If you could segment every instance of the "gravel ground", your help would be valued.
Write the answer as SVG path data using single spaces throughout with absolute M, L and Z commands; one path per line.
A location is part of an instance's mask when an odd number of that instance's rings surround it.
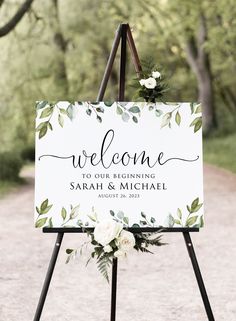
M 117 309 L 117 321 L 203 321 L 207 319 L 182 235 L 178 233 L 164 234 L 164 240 L 170 244 L 155 250 L 155 256 L 135 253 L 126 260 L 119 261 Z M 32 321 L 50 256 L 56 235 L 44 234 L 39 230 L 33 228 L 34 171 L 29 169 L 22 174 L 27 178 L 28 184 L 13 192 L 0 201 L 0 211 L 2 220 L 0 238 L 0 273 L 0 321 Z M 236 175 L 209 165 L 205 165 L 205 194 L 206 226 L 200 233 L 192 234 L 193 241 L 214 313 L 216 321 L 236 321 L 236 235 L 235 231 L 236 223 Z M 65 236 L 41 320 L 54 321 L 73 321 L 77 320 L 96 321 L 109 321 L 110 305 L 110 288 L 97 271 L 94 264 L 90 264 L 86 269 L 82 263 L 77 262 L 65 266 L 65 248 L 79 245 L 84 240 L 84 235 L 65 235 Z

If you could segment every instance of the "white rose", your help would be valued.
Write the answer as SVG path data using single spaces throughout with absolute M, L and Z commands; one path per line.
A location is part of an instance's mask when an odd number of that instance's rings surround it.
M 118 237 L 117 241 L 117 245 L 118 249 L 125 253 L 131 250 L 135 245 L 135 240 L 134 235 L 130 232 L 123 230 L 122 230 L 119 237 Z
M 150 77 L 145 80 L 145 84 L 144 84 L 146 88 L 151 89 L 155 88 L 157 84 L 156 80 L 152 77 Z
M 161 77 L 161 73 L 157 71 L 153 71 L 152 73 L 152 77 L 156 78 L 160 78 Z
M 139 82 L 141 86 L 144 86 L 145 84 L 145 79 L 141 79 Z
M 112 247 L 110 245 L 106 245 L 107 246 L 104 246 L 103 250 L 105 251 L 103 252 L 109 253 L 113 251 Z
M 104 246 L 108 245 L 110 242 L 118 237 L 123 227 L 124 226 L 120 223 L 115 222 L 114 220 L 108 219 L 103 221 L 102 221 L 97 224 L 94 230 L 94 239 L 100 244 Z
M 125 257 L 126 253 L 120 250 L 117 250 L 114 254 L 114 255 L 116 258 L 120 258 Z

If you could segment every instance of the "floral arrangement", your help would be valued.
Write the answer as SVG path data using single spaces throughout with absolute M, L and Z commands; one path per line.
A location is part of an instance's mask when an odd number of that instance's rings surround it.
M 158 69 L 156 65 L 151 62 L 153 61 L 149 61 L 145 62 L 145 61 L 141 64 L 143 65 L 143 69 L 138 79 L 136 79 L 136 83 L 133 87 L 137 87 L 137 91 L 136 96 L 143 99 L 147 102 L 155 103 L 157 99 L 162 99 L 163 95 L 167 90 L 167 86 L 164 82 L 164 78 L 160 71 L 158 71 Z
M 71 259 L 75 258 L 78 252 L 81 254 L 84 247 L 90 244 L 92 245 L 92 250 L 88 259 L 87 264 L 89 263 L 91 259 L 95 259 L 97 264 L 98 269 L 109 283 L 108 267 L 112 264 L 113 259 L 122 258 L 126 257 L 128 253 L 135 249 L 135 250 L 143 252 L 152 253 L 148 248 L 149 245 L 158 246 L 165 245 L 161 241 L 161 235 L 156 236 L 155 233 L 142 233 L 140 232 L 136 233 L 132 233 L 124 228 L 123 224 L 112 219 L 107 219 L 96 223 L 94 230 L 84 228 L 84 230 L 90 238 L 91 240 L 85 243 L 78 249 L 67 249 L 66 251 L 68 255 L 67 264 Z

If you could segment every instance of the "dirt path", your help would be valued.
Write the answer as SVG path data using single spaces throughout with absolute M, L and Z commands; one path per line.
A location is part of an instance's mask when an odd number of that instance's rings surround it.
M 135 253 L 125 261 L 119 262 L 117 314 L 117 321 L 200 321 L 207 320 L 190 263 L 181 234 L 173 234 L 163 237 L 170 245 L 158 249 L 155 255 L 139 255 Z M 1 244 L 0 253 L 1 260 L 0 267 L 0 321 L 32 321 L 34 313 L 54 241 L 56 235 L 43 235 L 41 231 L 33 229 L 33 200 L 34 196 L 33 181 L 34 173 L 32 169 L 24 173 L 28 181 L 27 185 L 12 193 L 0 201 L 1 225 L 0 240 Z M 205 192 L 206 226 L 201 233 L 196 233 L 193 237 L 197 254 L 214 312 L 216 321 L 236 321 L 236 315 L 236 175 L 206 164 L 205 169 Z M 65 248 L 80 244 L 84 236 L 66 234 L 41 321 L 73 321 L 77 320 L 96 321 L 109 321 L 110 296 L 110 289 L 98 273 L 94 264 L 86 268 L 81 264 L 65 265 Z

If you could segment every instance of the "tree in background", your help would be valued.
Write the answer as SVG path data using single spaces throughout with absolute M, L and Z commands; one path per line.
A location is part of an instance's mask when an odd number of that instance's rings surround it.
M 0 138 L 0 148 L 10 149 L 16 146 L 20 148 L 26 145 L 34 145 L 34 115 L 33 108 L 35 100 L 95 100 L 110 50 L 117 24 L 128 21 L 133 29 L 133 35 L 141 58 L 150 57 L 162 68 L 167 77 L 170 89 L 166 97 L 166 101 L 203 101 L 204 128 L 205 134 L 211 134 L 218 123 L 217 133 L 232 131 L 235 127 L 236 95 L 234 89 L 236 85 L 235 74 L 235 42 L 236 8 L 233 0 L 200 0 L 196 2 L 185 0 L 147 0 L 111 1 L 83 0 L 48 0 L 34 1 L 32 7 L 29 0 L 18 3 L 0 0 L 0 21 L 5 24 L 0 29 L 0 34 L 5 35 L 0 38 L 1 48 L 0 70 L 1 74 L 0 83 L 1 92 L 0 113 L 0 125 L 2 134 Z M 114 68 L 105 99 L 117 99 L 117 72 Z M 134 79 L 135 73 L 132 64 L 128 63 L 127 79 Z M 134 93 L 132 87 L 127 87 L 127 99 L 132 99 Z M 7 34 L 5 26 L 12 20 L 17 21 Z M 21 19 L 13 20 L 15 13 L 21 11 Z M 28 9 L 22 14 L 22 9 L 27 3 Z

